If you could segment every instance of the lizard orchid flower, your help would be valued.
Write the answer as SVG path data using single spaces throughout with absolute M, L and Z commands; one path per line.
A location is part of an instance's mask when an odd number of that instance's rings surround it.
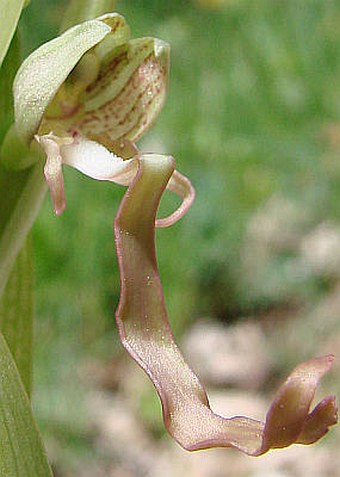
M 153 38 L 130 39 L 130 30 L 124 18 L 114 12 L 69 29 L 59 37 L 43 45 L 28 57 L 19 70 L 14 83 L 16 130 L 22 141 L 28 144 L 35 140 L 47 156 L 44 171 L 57 215 L 61 214 L 66 207 L 62 166 L 68 165 L 97 180 L 106 180 L 127 186 L 135 176 L 141 155 L 134 144 L 153 124 L 164 103 L 167 87 L 169 56 L 169 47 L 164 41 Z M 169 189 L 183 197 L 182 205 L 169 217 L 158 221 L 157 226 L 166 226 L 178 220 L 192 204 L 194 197 L 194 190 L 187 178 L 175 171 L 169 183 Z M 157 155 L 159 161 L 163 160 L 163 155 Z
M 337 420 L 337 409 L 334 396 L 326 396 L 310 413 L 310 408 L 319 380 L 331 368 L 333 356 L 315 358 L 297 366 L 279 389 L 263 422 L 242 416 L 223 418 L 212 411 L 205 391 L 199 380 L 184 360 L 174 340 L 167 317 L 155 252 L 155 226 L 169 226 L 184 214 L 193 201 L 194 191 L 188 179 L 175 170 L 172 156 L 139 153 L 135 143 L 154 122 L 163 105 L 166 93 L 169 49 L 166 43 L 153 38 L 130 39 L 129 27 L 119 14 L 108 14 L 72 28 L 59 37 L 36 50 L 19 69 L 14 85 L 16 129 L 8 134 L 7 143 L 18 136 L 22 142 L 30 147 L 39 147 L 47 156 L 44 172 L 57 214 L 63 213 L 65 205 L 62 165 L 69 165 L 98 180 L 107 180 L 129 186 L 115 219 L 114 232 L 121 279 L 121 295 L 116 317 L 122 343 L 128 352 L 150 377 L 161 399 L 165 426 L 178 443 L 189 451 L 213 447 L 234 447 L 249 455 L 258 456 L 273 448 L 285 447 L 293 443 L 310 444 L 320 439 Z M 160 199 L 166 188 L 180 195 L 183 200 L 178 210 L 168 218 L 155 220 Z

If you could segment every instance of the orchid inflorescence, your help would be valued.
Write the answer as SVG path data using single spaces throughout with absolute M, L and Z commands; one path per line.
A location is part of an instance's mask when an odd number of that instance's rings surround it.
M 121 295 L 116 317 L 122 345 L 150 377 L 161 399 L 165 426 L 178 443 L 188 451 L 213 447 L 234 447 L 247 454 L 257 456 L 273 448 L 285 447 L 293 443 L 310 444 L 320 439 L 337 420 L 337 410 L 334 396 L 327 396 L 310 412 L 310 406 L 320 379 L 331 368 L 333 356 L 326 356 L 312 359 L 297 366 L 279 389 L 268 411 L 265 423 L 245 417 L 223 418 L 212 411 L 205 391 L 197 377 L 186 363 L 174 340 L 167 318 L 155 251 L 155 225 L 163 227 L 173 224 L 186 213 L 194 198 L 194 190 L 189 180 L 176 170 L 173 157 L 161 154 L 146 154 L 139 152 L 136 142 L 153 124 L 164 103 L 167 87 L 169 59 L 169 46 L 164 42 L 154 38 L 130 39 L 129 27 L 122 16 L 112 13 L 83 23 L 68 30 L 59 37 L 43 45 L 28 57 L 19 70 L 14 83 L 15 113 L 15 125 L 8 134 L 7 145 L 13 140 L 21 142 L 28 150 L 40 148 L 40 156 L 46 155 L 44 174 L 49 187 L 56 214 L 61 214 L 66 206 L 62 167 L 68 165 L 95 179 L 110 181 L 129 187 L 123 199 L 114 223 L 115 240 L 121 279 Z M 176 212 L 164 219 L 155 219 L 161 196 L 166 188 L 176 193 L 184 200 Z M 8 161 L 8 167 L 22 167 L 12 159 Z

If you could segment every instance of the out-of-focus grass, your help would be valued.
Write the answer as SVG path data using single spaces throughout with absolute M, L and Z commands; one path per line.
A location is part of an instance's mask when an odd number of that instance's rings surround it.
M 226 2 L 218 9 L 204 9 L 194 2 L 153 0 L 141 1 L 123 0 L 118 2 L 118 10 L 127 17 L 134 36 L 153 35 L 168 41 L 172 49 L 172 60 L 169 99 L 156 126 L 141 143 L 141 149 L 171 153 L 176 157 L 178 168 L 192 179 L 197 191 L 197 199 L 189 215 L 171 229 L 157 231 L 159 259 L 169 316 L 176 333 L 181 334 L 190 320 L 203 315 L 213 316 L 227 321 L 274 306 L 295 303 L 313 304 L 332 287 L 334 278 L 305 272 L 299 265 L 299 239 L 323 221 L 339 221 L 340 171 L 338 159 L 340 100 L 340 1 L 250 0 Z M 123 191 L 115 186 L 91 181 L 72 171 L 66 171 L 67 210 L 60 219 L 53 216 L 51 204 L 47 201 L 34 229 L 37 268 L 37 359 L 36 372 L 38 413 L 49 429 L 53 410 L 56 422 L 68 415 L 62 403 L 70 402 L 77 393 L 77 377 L 69 384 L 80 360 L 90 353 L 109 356 L 117 347 L 113 315 L 119 295 L 119 280 L 114 251 L 111 224 Z M 22 21 L 25 54 L 56 34 L 64 2 L 33 0 Z M 259 223 L 262 216 L 268 217 L 269 226 L 276 221 L 283 234 L 289 226 L 296 241 L 278 246 L 270 242 L 263 262 L 249 223 Z M 286 225 L 280 219 L 284 206 L 268 207 L 270 201 L 289 205 L 293 211 Z M 251 267 L 245 257 L 259 259 Z M 168 209 L 173 202 L 166 198 L 163 207 Z M 260 228 L 259 236 L 266 239 L 266 231 Z

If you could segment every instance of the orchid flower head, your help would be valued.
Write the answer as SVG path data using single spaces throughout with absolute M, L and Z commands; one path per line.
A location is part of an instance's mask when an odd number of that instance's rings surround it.
M 43 45 L 29 56 L 18 71 L 14 84 L 15 130 L 21 141 L 29 147 L 39 147 L 46 157 L 44 172 L 50 190 L 56 214 L 61 214 L 65 208 L 63 165 L 68 165 L 97 180 L 107 180 L 122 185 L 129 186 L 115 219 L 114 230 L 121 281 L 121 296 L 116 316 L 120 337 L 124 347 L 150 377 L 160 397 L 165 425 L 168 431 L 182 447 L 190 451 L 214 447 L 234 447 L 249 455 L 258 456 L 273 448 L 284 447 L 294 443 L 309 444 L 320 439 L 337 420 L 337 408 L 334 396 L 327 396 L 309 411 L 319 381 L 332 365 L 333 356 L 326 356 L 312 359 L 297 366 L 280 387 L 263 422 L 242 416 L 223 418 L 212 411 L 204 388 L 198 378 L 186 363 L 175 342 L 168 321 L 156 257 L 154 226 L 169 226 L 183 215 L 193 202 L 195 192 L 188 179 L 175 170 L 173 157 L 160 154 L 144 154 L 139 152 L 136 143 L 155 121 L 165 101 L 169 63 L 169 47 L 165 42 L 151 37 L 131 39 L 129 27 L 122 16 L 113 13 L 85 22 L 70 29 L 57 38 Z M 176 212 L 164 219 L 155 220 L 158 206 L 165 187 L 184 199 Z
M 150 37 L 131 39 L 129 26 L 121 15 L 113 13 L 104 15 L 71 28 L 60 36 L 41 46 L 26 59 L 19 70 L 14 82 L 15 114 L 15 126 L 20 139 L 28 145 L 36 141 L 47 157 L 44 172 L 51 194 L 56 214 L 61 214 L 66 206 L 62 168 L 64 164 L 74 167 L 94 179 L 111 181 L 123 185 L 129 185 L 137 170 L 137 163 L 141 156 L 135 144 L 154 123 L 166 99 L 169 65 L 169 46 L 164 41 Z M 169 218 L 160 220 L 158 226 L 167 226 L 182 216 L 193 201 L 194 191 L 189 181 L 176 171 L 168 188 L 183 197 L 182 206 Z M 158 155 L 160 161 L 164 156 Z

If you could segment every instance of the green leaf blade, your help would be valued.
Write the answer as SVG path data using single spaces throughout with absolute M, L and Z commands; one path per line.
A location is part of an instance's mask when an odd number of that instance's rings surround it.
M 48 463 L 45 451 L 33 417 L 31 407 L 12 356 L 6 343 L 2 335 L 0 333 L 0 475 L 8 477 L 48 477 L 52 476 L 52 472 Z
M 24 6 L 25 0 L 1 0 L 0 11 L 1 11 L 0 30 L 0 67 L 4 59 L 10 44 L 16 28 L 21 12 Z
M 14 119 L 13 102 L 12 86 L 15 74 L 20 64 L 20 44 L 18 34 L 15 34 L 11 42 L 8 52 L 0 69 L 0 89 L 1 93 L 0 98 L 0 144 L 1 144 L 7 130 L 8 130 Z

